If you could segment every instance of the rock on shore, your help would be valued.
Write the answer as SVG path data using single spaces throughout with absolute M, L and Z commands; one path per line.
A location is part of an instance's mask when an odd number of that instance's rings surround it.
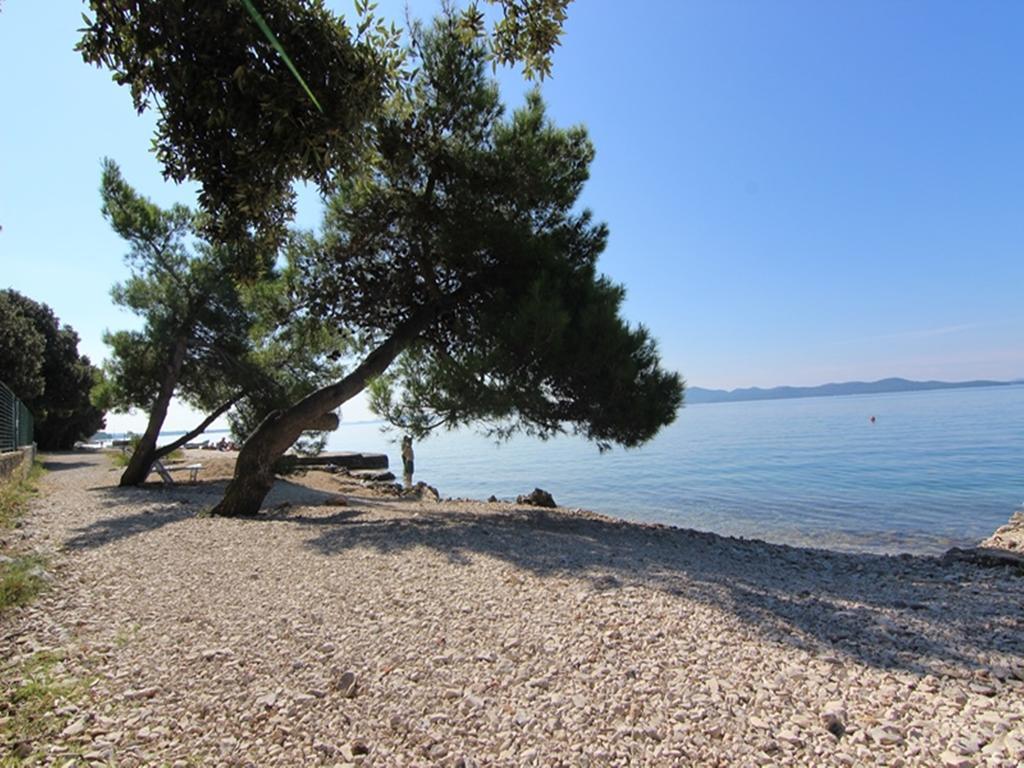
M 990 537 L 981 543 L 981 547 L 1003 549 L 1024 554 L 1024 510 L 1014 513 L 1007 524 L 1001 527 Z

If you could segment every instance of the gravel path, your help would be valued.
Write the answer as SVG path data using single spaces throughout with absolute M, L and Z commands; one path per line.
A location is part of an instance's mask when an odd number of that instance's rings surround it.
M 219 498 L 221 480 L 172 488 L 118 489 L 106 456 L 79 453 L 45 457 L 50 471 L 23 529 L 29 545 L 52 552 L 55 586 L 30 607 L 4 615 L 0 650 L 12 665 L 41 649 L 63 649 L 65 673 L 92 682 L 78 707 L 65 708 L 64 733 L 46 746 L 48 764 L 71 758 L 120 765 L 392 766 L 823 765 L 1021 766 L 1024 759 L 1024 578 L 1007 568 L 987 569 L 930 558 L 838 554 L 617 521 L 579 511 L 531 509 L 510 504 L 410 502 L 376 496 L 315 472 L 298 484 L 278 482 L 266 519 L 243 521 L 196 517 Z M 340 490 L 349 504 L 335 507 Z

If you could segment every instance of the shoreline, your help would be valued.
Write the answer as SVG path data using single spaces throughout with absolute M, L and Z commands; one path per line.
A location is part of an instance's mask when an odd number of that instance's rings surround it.
M 758 542 L 768 545 L 842 553 L 893 557 L 908 556 L 941 558 L 952 550 L 971 550 L 983 548 L 997 548 L 1024 555 L 1024 509 L 1011 512 L 1010 517 L 993 532 L 984 537 L 956 538 L 946 535 L 935 535 L 932 540 L 935 544 L 933 551 L 911 551 L 900 548 L 899 540 L 909 537 L 919 541 L 924 534 L 915 532 L 887 531 L 865 532 L 834 529 L 827 532 L 801 533 L 795 528 L 776 528 L 779 537 L 724 533 L 718 531 L 628 517 L 581 507 L 558 504 L 557 509 L 564 513 L 592 516 L 610 522 L 711 535 L 733 540 Z M 229 480 L 237 451 L 218 451 L 187 449 L 182 463 L 202 462 L 207 459 L 203 475 L 209 479 Z M 441 496 L 440 503 L 495 504 L 517 505 L 513 497 L 500 498 L 493 502 L 480 498 Z M 294 477 L 304 477 L 310 472 L 337 479 L 346 479 L 347 474 L 314 469 L 295 472 Z M 865 538 L 886 537 L 891 545 L 868 547 L 864 545 Z M 382 481 L 381 486 L 400 485 L 397 479 L 393 481 Z M 362 486 L 372 491 L 376 483 L 363 481 Z M 360 484 L 358 477 L 352 476 L 353 483 Z M 287 479 L 288 475 L 278 475 L 278 480 Z
M 46 745 L 51 763 L 79 749 L 126 766 L 192 760 L 228 765 L 676 765 L 1018 765 L 1024 755 L 1024 580 L 1000 569 L 926 556 L 851 554 L 724 537 L 656 524 L 637 524 L 591 512 L 472 502 L 430 502 L 383 497 L 326 472 L 279 480 L 270 500 L 271 512 L 253 521 L 196 517 L 220 491 L 215 471 L 197 485 L 119 489 L 103 455 L 68 454 L 45 457 L 52 467 L 23 530 L 32 546 L 50 551 L 57 585 L 28 608 L 6 617 L 5 654 L 19 664 L 43 648 L 60 649 L 64 674 L 96 681 Z

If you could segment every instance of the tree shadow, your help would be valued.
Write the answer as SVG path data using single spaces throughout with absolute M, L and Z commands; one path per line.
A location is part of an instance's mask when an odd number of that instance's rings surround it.
M 99 504 L 108 508 L 121 511 L 77 529 L 63 544 L 63 548 L 69 550 L 95 549 L 129 537 L 147 533 L 194 517 L 198 514 L 213 507 L 223 497 L 227 480 L 209 480 L 189 484 L 179 483 L 168 485 L 161 482 L 148 482 L 139 487 L 98 486 L 89 489 L 97 498 Z M 347 520 L 353 514 L 346 512 L 322 518 L 288 514 L 289 509 L 323 505 L 326 501 L 336 498 L 338 494 L 314 489 L 279 478 L 267 499 L 265 509 L 256 520 L 294 520 L 308 525 L 323 518 L 327 523 Z
M 379 519 L 351 517 L 334 524 L 317 521 L 317 533 L 306 545 L 328 557 L 360 546 L 391 553 L 422 547 L 434 549 L 454 563 L 471 563 L 474 556 L 489 556 L 541 576 L 581 577 L 598 591 L 641 585 L 715 605 L 756 626 L 762 637 L 820 653 L 853 657 L 873 667 L 925 674 L 965 674 L 983 667 L 982 658 L 1024 662 L 1024 580 L 1005 569 L 994 571 L 963 564 L 949 565 L 934 557 L 858 554 L 785 546 L 661 526 L 644 526 L 615 520 L 509 507 L 497 514 L 450 512 L 422 513 L 414 517 Z M 1007 580 L 1004 588 L 992 589 L 992 578 Z
M 42 464 L 44 469 L 48 472 L 58 472 L 68 469 L 83 469 L 87 467 L 96 467 L 95 462 L 83 461 L 54 461 L 49 457 L 75 456 L 79 452 L 69 451 L 48 451 L 39 455 L 39 459 Z
M 399 554 L 422 546 L 434 550 L 456 565 L 471 565 L 475 557 L 490 557 L 542 577 L 571 577 L 596 592 L 641 586 L 717 606 L 753 626 L 766 641 L 784 643 L 828 656 L 853 658 L 873 667 L 921 673 L 968 675 L 988 664 L 1024 665 L 1024 580 L 1008 569 L 985 569 L 966 563 L 947 564 L 934 557 L 859 554 L 778 545 L 656 525 L 641 525 L 607 518 L 494 504 L 486 512 L 451 510 L 400 512 L 401 498 L 353 495 L 351 488 L 328 492 L 279 478 L 260 515 L 250 521 L 277 520 L 308 528 L 312 536 L 305 545 L 322 556 L 336 556 L 358 547 Z M 141 488 L 97 487 L 93 491 L 112 514 L 76 530 L 63 545 L 70 550 L 94 549 L 181 522 L 212 506 L 223 496 L 226 479 L 168 486 L 157 483 Z M 329 512 L 322 507 L 342 493 L 350 506 Z
M 139 512 L 101 519 L 78 529 L 63 544 L 64 550 L 84 550 L 98 548 L 119 540 L 153 531 L 195 516 L 195 510 L 178 502 L 172 502 L 160 505 L 154 505 Z
M 48 472 L 57 472 L 65 470 L 78 469 L 95 466 L 94 462 L 79 461 L 67 462 L 49 461 L 43 458 L 42 462 L 42 467 Z

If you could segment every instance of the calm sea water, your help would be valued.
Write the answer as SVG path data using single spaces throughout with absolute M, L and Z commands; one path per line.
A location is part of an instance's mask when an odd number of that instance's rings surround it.
M 416 445 L 416 478 L 436 486 L 443 496 L 508 499 L 539 486 L 551 492 L 560 505 L 585 508 L 633 520 L 655 522 L 784 543 L 863 551 L 937 553 L 955 545 L 972 544 L 989 535 L 1024 504 L 1024 385 L 1007 387 L 687 406 L 674 424 L 643 448 L 600 454 L 592 444 L 568 436 L 544 442 L 520 437 L 502 445 L 470 432 L 442 433 Z M 397 475 L 402 470 L 398 447 L 376 424 L 345 424 L 330 438 L 329 449 L 387 452 Z

